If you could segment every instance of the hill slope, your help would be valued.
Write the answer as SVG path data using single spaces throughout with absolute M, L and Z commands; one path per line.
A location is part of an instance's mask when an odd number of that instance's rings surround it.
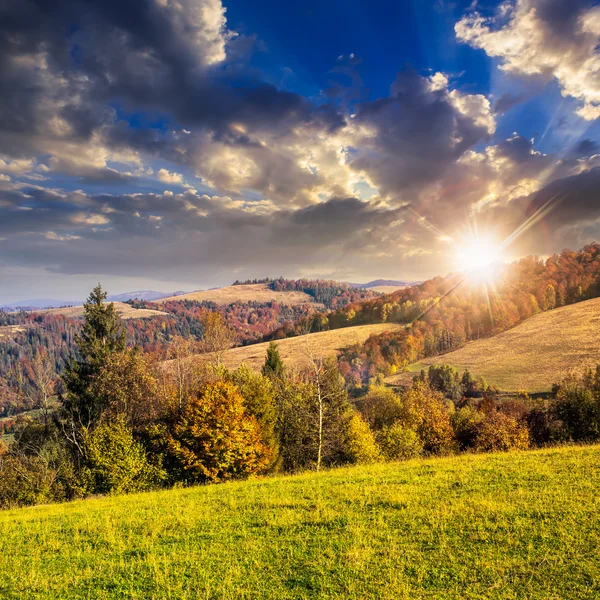
M 125 303 L 119 302 L 113 302 L 114 305 L 117 312 L 122 319 L 127 319 L 146 318 L 155 316 L 168 314 L 162 311 L 150 309 L 137 309 Z M 59 314 L 69 318 L 77 318 L 83 316 L 84 311 L 83 306 L 74 306 L 72 307 L 47 309 L 34 311 L 38 313 L 49 314 Z
M 92 499 L 64 505 L 43 506 L 0 513 L 0 595 L 4 598 L 130 598 L 134 599 L 251 598 L 345 598 L 349 599 L 458 598 L 591 599 L 600 597 L 599 526 L 600 446 L 490 455 L 476 455 L 343 469 L 320 473 L 125 496 Z
M 285 338 L 277 341 L 281 357 L 286 365 L 293 368 L 298 368 L 309 364 L 307 353 L 307 342 L 314 356 L 320 358 L 335 357 L 338 350 L 355 343 L 362 343 L 371 335 L 402 328 L 399 324 L 386 323 L 380 324 L 357 326 L 309 334 L 304 336 Z M 237 368 L 243 363 L 255 370 L 260 370 L 264 364 L 267 348 L 270 343 L 266 342 L 231 349 L 224 354 L 223 361 L 228 368 Z
M 155 302 L 159 304 L 170 301 L 176 301 L 191 300 L 200 302 L 205 301 L 209 301 L 221 305 L 225 305 L 237 302 L 256 302 L 260 303 L 271 302 L 276 302 L 287 305 L 293 305 L 309 303 L 314 304 L 314 299 L 309 295 L 303 292 L 291 291 L 275 291 L 270 288 L 268 284 L 242 284 L 209 290 L 193 292 L 189 293 L 160 299 Z
M 553 384 L 569 370 L 583 371 L 586 367 L 595 367 L 600 361 L 600 297 L 538 314 L 515 327 L 490 338 L 474 341 L 451 353 L 426 359 L 409 367 L 410 371 L 387 379 L 390 384 L 409 384 L 415 372 L 434 364 L 449 364 L 461 370 L 468 369 L 475 375 L 484 377 L 503 391 L 525 390 L 531 392 L 542 392 L 551 390 Z

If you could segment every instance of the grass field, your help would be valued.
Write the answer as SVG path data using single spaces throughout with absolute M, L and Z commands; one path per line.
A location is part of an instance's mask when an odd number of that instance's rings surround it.
M 474 455 L 341 469 L 327 472 L 118 497 L 99 498 L 62 505 L 43 506 L 0 513 L 0 597 L 4 599 L 57 598 L 72 600 L 88 598 L 169 599 L 230 598 L 449 599 L 594 599 L 600 597 L 600 445 L 492 455 Z
M 307 343 L 314 357 L 322 358 L 335 357 L 338 350 L 355 343 L 362 343 L 371 335 L 402 328 L 401 325 L 389 323 L 350 327 L 277 340 L 280 354 L 286 366 L 293 368 L 300 368 L 310 364 L 307 352 Z M 269 343 L 267 342 L 232 349 L 226 352 L 223 357 L 224 364 L 229 368 L 237 368 L 243 363 L 255 370 L 260 370 L 264 364 L 267 350 Z
M 475 375 L 484 377 L 503 391 L 525 390 L 533 393 L 550 391 L 554 384 L 571 369 L 580 372 L 589 367 L 595 367 L 600 361 L 600 297 L 539 314 L 527 320 L 514 328 L 487 339 L 474 341 L 455 351 L 441 356 L 432 357 L 410 366 L 409 371 L 386 379 L 389 383 L 405 385 L 410 383 L 415 373 L 432 364 L 449 364 L 462 371 L 467 368 Z
M 146 318 L 154 316 L 169 314 L 162 311 L 150 309 L 137 309 L 126 303 L 120 302 L 114 302 L 115 309 L 122 319 L 127 319 Z M 34 311 L 37 313 L 54 314 L 60 314 L 70 318 L 75 318 L 82 317 L 84 313 L 83 306 L 74 306 L 73 307 L 46 309 Z
M 193 292 L 181 295 L 165 298 L 155 301 L 156 305 L 169 301 L 176 301 L 191 300 L 200 302 L 205 301 L 210 301 L 220 305 L 225 305 L 237 302 L 256 302 L 260 303 L 275 302 L 286 305 L 296 305 L 309 303 L 321 306 L 320 304 L 314 302 L 314 298 L 303 292 L 289 291 L 291 292 L 281 292 L 272 290 L 267 284 L 250 284 L 244 285 L 231 286 L 209 290 Z

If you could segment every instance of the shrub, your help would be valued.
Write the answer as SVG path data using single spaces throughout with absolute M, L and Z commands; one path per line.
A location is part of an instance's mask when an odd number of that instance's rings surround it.
M 469 406 L 465 406 L 455 411 L 452 415 L 451 421 L 454 432 L 454 436 L 458 444 L 460 450 L 466 450 L 475 446 L 478 434 L 478 427 L 484 418 L 484 414 Z
M 518 450 L 528 449 L 530 445 L 530 437 L 527 427 L 513 418 L 501 412 L 496 411 L 485 414 L 485 418 L 477 425 L 477 435 L 474 448 L 478 451 L 485 452 Z
M 159 484 L 166 476 L 163 470 L 155 465 L 151 464 L 142 444 L 134 439 L 132 431 L 125 423 L 124 419 L 121 417 L 110 423 L 103 424 L 85 436 L 85 463 L 82 473 L 83 482 L 90 492 L 97 493 L 127 493 L 147 490 Z
M 556 388 L 555 416 L 564 424 L 568 436 L 575 441 L 594 441 L 600 439 L 600 367 L 595 374 L 588 372 L 582 377 L 571 375 L 567 376 Z
M 384 457 L 388 460 L 406 460 L 418 457 L 423 454 L 423 444 L 418 435 L 414 430 L 404 427 L 401 423 L 396 423 L 381 430 L 378 435 L 378 440 Z
M 0 453 L 0 508 L 8 508 L 67 500 L 75 495 L 74 474 L 72 463 L 64 445 L 57 438 L 46 439 L 42 446 L 26 448 L 18 443 L 13 442 L 6 451 Z
M 357 404 L 364 418 L 375 431 L 391 425 L 402 416 L 402 405 L 399 396 L 391 389 L 382 385 L 371 386 L 365 396 L 363 396 Z
M 350 417 L 348 421 L 347 440 L 347 451 L 350 461 L 354 463 L 369 463 L 377 461 L 381 458 L 381 454 L 372 432 L 367 422 L 358 413 L 354 412 Z
M 450 411 L 442 393 L 431 389 L 427 383 L 416 379 L 411 388 L 401 395 L 401 415 L 399 420 L 405 427 L 416 431 L 423 444 L 424 452 L 428 454 L 445 454 L 453 451 L 455 447 L 454 434 L 450 420 Z
M 244 407 L 244 399 L 235 385 L 229 382 L 219 381 L 205 386 L 198 397 L 190 400 L 175 423 L 172 433 L 168 434 L 166 442 L 169 451 L 180 466 L 185 479 L 202 482 L 216 482 L 240 477 L 264 471 L 271 459 L 271 451 L 261 440 L 259 425 L 255 417 L 247 413 Z

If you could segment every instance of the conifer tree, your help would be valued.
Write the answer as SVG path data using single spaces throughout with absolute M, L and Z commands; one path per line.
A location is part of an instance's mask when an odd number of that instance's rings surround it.
M 265 376 L 275 378 L 280 378 L 284 373 L 284 365 L 279 352 L 278 346 L 275 341 L 271 341 L 267 349 L 267 353 L 265 363 L 262 370 L 262 374 Z
M 91 384 L 113 353 L 122 352 L 125 348 L 125 334 L 113 303 L 105 304 L 107 295 L 99 283 L 93 290 L 84 305 L 84 321 L 81 332 L 76 338 L 77 355 L 67 366 L 63 377 L 66 393 L 62 399 L 63 405 L 63 416 L 69 424 L 70 438 L 76 438 L 76 430 L 88 428 L 97 421 L 102 411 L 101 403 L 93 392 Z

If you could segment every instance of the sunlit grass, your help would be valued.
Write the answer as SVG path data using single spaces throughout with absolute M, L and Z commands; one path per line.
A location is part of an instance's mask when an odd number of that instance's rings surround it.
M 494 455 L 476 455 L 334 470 L 329 472 L 118 497 L 100 498 L 60 505 L 0 512 L 0 598 L 423 598 L 596 598 L 600 596 L 600 564 L 598 534 L 600 527 L 600 445 Z

